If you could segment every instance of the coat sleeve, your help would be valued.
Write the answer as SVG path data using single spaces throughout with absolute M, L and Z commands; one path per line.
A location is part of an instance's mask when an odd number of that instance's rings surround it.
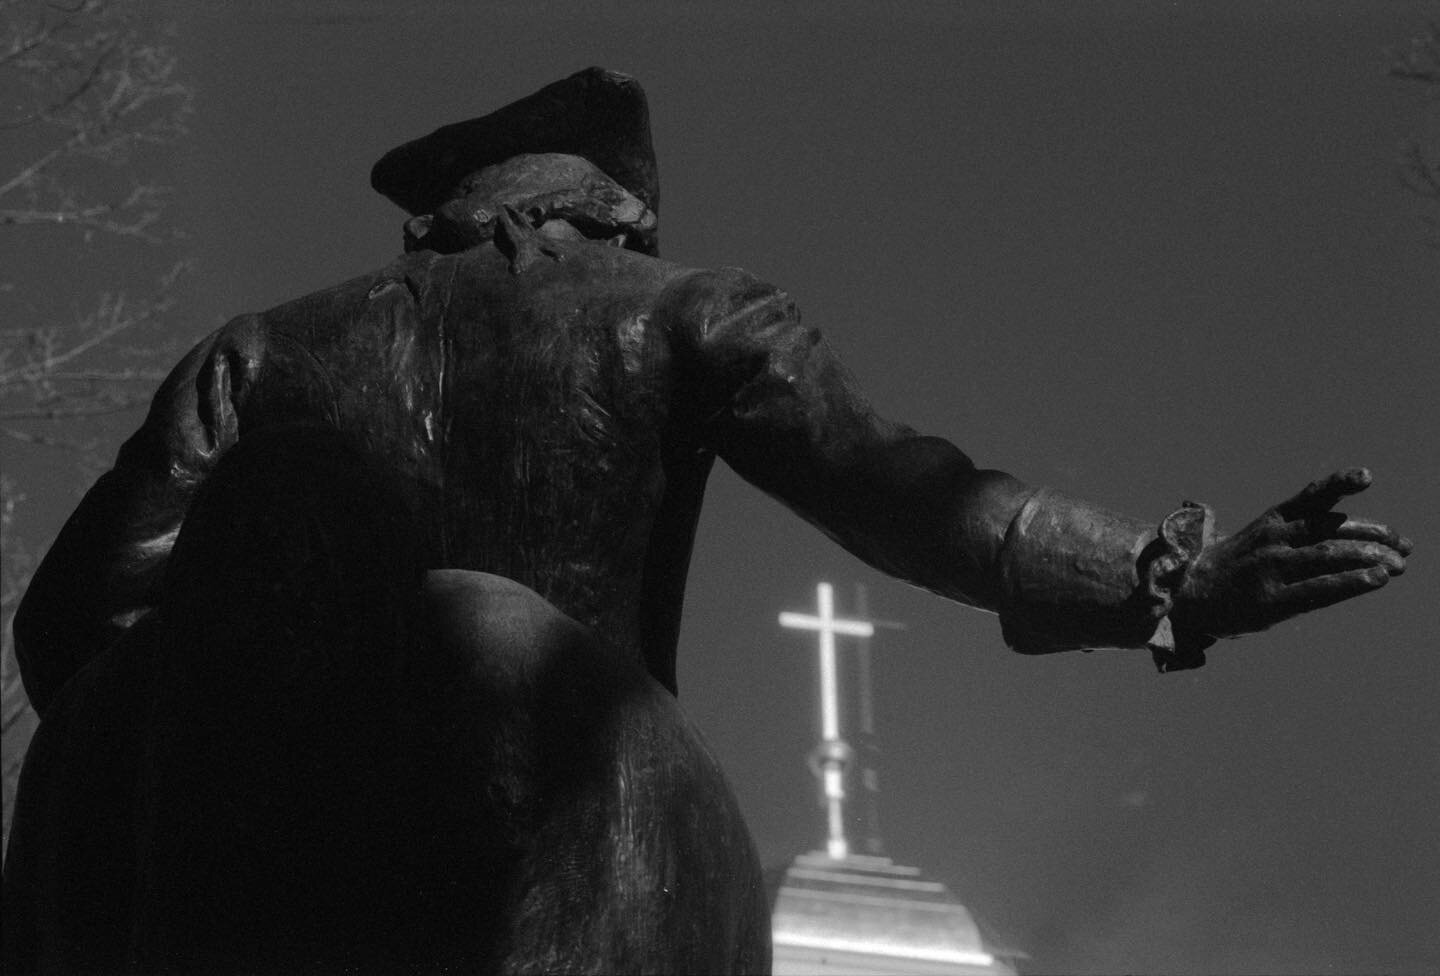
M 221 455 L 238 437 L 238 411 L 260 368 L 262 356 L 258 319 L 242 316 L 202 341 L 179 363 L 159 389 L 141 428 L 121 447 L 115 466 L 97 481 L 68 520 L 36 572 L 14 617 L 15 648 L 26 691 L 40 716 L 65 682 L 157 605 L 166 562 L 193 495 Z
M 954 444 L 878 417 L 817 330 L 804 327 L 789 296 L 741 271 L 699 272 L 672 285 L 661 304 L 681 368 L 677 399 L 710 449 L 747 480 L 778 499 L 855 555 L 891 575 L 963 603 L 999 613 L 1005 641 L 1024 654 L 1107 647 L 1150 647 L 1162 671 L 1198 666 L 1204 657 L 1190 641 L 1178 650 L 1167 618 L 1172 584 L 1199 547 L 1195 507 L 1187 506 L 1158 525 L 1112 513 L 1054 490 L 1032 487 L 1001 471 L 980 469 Z

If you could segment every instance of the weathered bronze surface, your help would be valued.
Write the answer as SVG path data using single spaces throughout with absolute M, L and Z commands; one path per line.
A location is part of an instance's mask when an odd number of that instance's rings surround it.
M 1335 503 L 1370 483 L 1359 468 L 1321 480 L 1230 537 L 1216 535 L 1210 510 L 1188 502 L 1159 522 L 1130 519 L 975 465 L 951 443 L 876 417 L 830 349 L 782 291 L 743 272 L 691 270 L 656 258 L 658 190 L 642 94 L 633 80 L 592 68 L 485 118 L 448 127 L 386 155 L 373 183 L 410 211 L 405 254 L 381 271 L 228 324 L 188 354 L 157 393 L 148 418 L 77 510 L 39 571 L 16 620 L 17 654 L 42 722 L 24 772 L 5 882 L 6 970 L 757 971 L 768 965 L 768 926 L 754 849 L 717 765 L 675 704 L 675 654 L 685 579 L 707 474 L 717 456 L 871 565 L 957 601 L 999 611 L 1006 642 L 1027 654 L 1093 647 L 1148 648 L 1162 671 L 1199 666 L 1209 644 L 1378 587 L 1400 572 L 1410 544 L 1382 525 L 1333 513 Z

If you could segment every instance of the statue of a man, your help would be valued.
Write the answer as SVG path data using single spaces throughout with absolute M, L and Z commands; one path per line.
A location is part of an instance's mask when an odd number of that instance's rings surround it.
M 631 78 L 591 68 L 485 117 L 446 127 L 388 153 L 373 170 L 373 185 L 409 211 L 405 254 L 382 271 L 228 324 L 191 351 L 157 393 L 148 418 L 77 510 L 41 567 L 16 618 L 17 656 L 42 725 L 25 772 L 6 882 L 7 960 L 27 969 L 473 968 L 482 971 L 747 971 L 766 968 L 769 928 L 754 850 L 716 764 L 675 706 L 675 655 L 686 572 L 707 475 L 716 456 L 871 565 L 948 598 L 998 612 L 1006 643 L 1025 654 L 1104 647 L 1146 649 L 1162 672 L 1201 666 L 1208 645 L 1380 587 L 1403 570 L 1410 544 L 1385 526 L 1332 511 L 1371 479 L 1357 468 L 1319 480 L 1230 536 L 1217 533 L 1209 509 L 1189 502 L 1157 521 L 1134 520 L 974 464 L 949 442 L 876 417 L 835 355 L 782 291 L 743 272 L 686 269 L 657 258 L 658 188 L 643 93 Z

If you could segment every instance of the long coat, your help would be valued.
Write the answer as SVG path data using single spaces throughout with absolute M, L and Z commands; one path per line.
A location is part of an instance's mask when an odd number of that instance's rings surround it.
M 1137 597 L 1136 554 L 1153 533 L 1140 523 L 1079 506 L 1062 507 L 1087 561 L 1006 559 L 1041 494 L 1002 472 L 978 470 L 953 444 L 877 417 L 826 344 L 783 292 L 739 270 L 697 271 L 614 247 L 547 240 L 513 227 L 486 244 L 448 256 L 417 250 L 376 273 L 230 323 L 193 349 L 161 387 L 144 424 L 82 503 L 39 570 L 16 619 L 17 656 L 42 724 L 25 771 L 6 881 L 7 969 L 289 967 L 414 963 L 414 969 L 744 971 L 767 965 L 767 927 L 753 848 L 718 766 L 675 706 L 675 655 L 685 580 L 706 479 L 716 456 L 872 565 L 950 598 L 1000 612 L 1010 644 L 1034 652 L 1089 646 L 1142 646 L 1155 628 L 1156 609 Z M 365 579 L 298 600 L 261 580 L 269 566 L 343 563 L 373 552 L 389 554 Z M 84 937 L 72 920 L 88 911 L 110 921 Z M 379 541 L 343 528 L 391 524 Z M 297 524 L 321 541 L 295 542 Z

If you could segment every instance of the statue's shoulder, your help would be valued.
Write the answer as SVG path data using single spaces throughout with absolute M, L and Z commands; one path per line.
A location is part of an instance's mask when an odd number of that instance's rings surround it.
M 367 303 L 379 298 L 393 286 L 405 284 L 407 277 L 418 283 L 429 276 L 424 262 L 411 260 L 414 255 L 403 255 L 384 267 L 287 300 L 260 311 L 242 314 L 231 321 L 225 328 L 247 324 L 267 332 L 288 322 L 317 322 L 338 314 L 349 315 L 357 305 Z
M 686 269 L 670 282 L 661 299 L 658 311 L 670 322 L 672 329 L 678 329 L 698 341 L 708 341 L 727 334 L 771 329 L 799 322 L 798 308 L 789 294 L 775 285 L 745 270 L 733 266 L 714 269 Z

